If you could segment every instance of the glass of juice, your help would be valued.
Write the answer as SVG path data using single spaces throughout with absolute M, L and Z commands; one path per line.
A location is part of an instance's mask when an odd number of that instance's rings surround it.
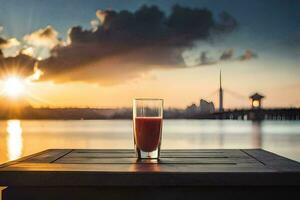
M 163 108 L 163 99 L 137 98 L 139 99 L 134 99 L 133 104 L 133 124 L 134 140 L 135 148 L 138 159 L 159 159 L 161 142 L 162 134 Z

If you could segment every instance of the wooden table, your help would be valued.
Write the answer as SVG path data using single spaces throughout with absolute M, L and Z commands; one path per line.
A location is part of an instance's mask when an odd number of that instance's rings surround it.
M 0 166 L 0 186 L 8 186 L 3 192 L 3 199 L 23 199 L 41 199 L 45 200 L 52 199 L 87 199 L 140 199 L 145 200 L 152 199 L 244 199 L 254 200 L 275 197 L 285 199 L 300 199 L 300 163 L 260 149 L 221 149 L 203 150 L 199 149 L 191 150 L 163 150 L 159 161 L 137 161 L 133 150 L 110 150 L 88 149 L 50 149 L 15 161 L 9 162 Z

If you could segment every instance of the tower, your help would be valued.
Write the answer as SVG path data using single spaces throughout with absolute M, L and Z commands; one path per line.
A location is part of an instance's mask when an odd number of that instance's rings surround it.
M 256 93 L 252 95 L 249 97 L 251 99 L 251 103 L 252 109 L 261 109 L 262 105 L 262 100 L 264 97 L 264 96 L 258 93 Z
M 219 112 L 223 112 L 224 111 L 223 104 L 223 96 L 222 81 L 222 76 L 221 71 L 220 69 L 219 82 L 220 80 L 219 93 Z

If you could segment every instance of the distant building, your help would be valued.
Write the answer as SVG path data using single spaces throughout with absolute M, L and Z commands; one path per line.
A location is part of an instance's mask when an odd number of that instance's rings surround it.
M 196 104 L 192 103 L 194 104 L 192 104 L 188 106 L 187 106 L 186 110 L 187 114 L 193 114 L 197 113 L 198 107 L 197 108 Z
M 251 105 L 252 109 L 261 109 L 262 105 L 262 99 L 265 98 L 264 96 L 259 94 L 260 93 L 256 93 L 248 97 L 251 99 Z
M 215 112 L 214 102 L 213 104 L 213 102 L 209 102 L 203 99 L 201 99 L 200 102 L 199 107 L 199 111 L 202 113 L 211 113 Z

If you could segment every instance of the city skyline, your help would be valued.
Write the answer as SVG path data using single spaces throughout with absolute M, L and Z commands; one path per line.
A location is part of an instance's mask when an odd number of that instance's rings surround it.
M 131 107 L 132 99 L 138 97 L 155 97 L 165 99 L 165 107 L 184 108 L 194 102 L 204 99 L 219 105 L 219 97 L 216 92 L 219 88 L 219 71 L 222 70 L 222 87 L 224 91 L 224 108 L 247 108 L 251 106 L 249 96 L 256 92 L 263 94 L 266 98 L 263 103 L 263 107 L 300 107 L 300 84 L 298 74 L 300 74 L 300 26 L 299 22 L 300 16 L 296 9 L 300 3 L 296 1 L 260 1 L 233 1 L 229 4 L 224 1 L 178 1 L 174 0 L 166 2 L 152 1 L 81 1 L 63 2 L 59 1 L 43 2 L 33 0 L 25 1 L 1 1 L 0 14 L 0 63 L 1 74 L 0 87 L 1 94 L 5 95 L 6 80 L 11 76 L 18 76 L 22 83 L 22 97 L 35 107 L 87 107 L 112 108 Z M 202 21 L 194 27 L 199 15 Z M 180 20 L 184 20 L 184 25 L 180 26 Z M 108 31 L 111 37 L 104 35 Z M 114 33 L 121 31 L 121 36 Z M 178 4 L 177 11 L 173 6 Z M 190 37 L 184 37 L 187 32 Z

